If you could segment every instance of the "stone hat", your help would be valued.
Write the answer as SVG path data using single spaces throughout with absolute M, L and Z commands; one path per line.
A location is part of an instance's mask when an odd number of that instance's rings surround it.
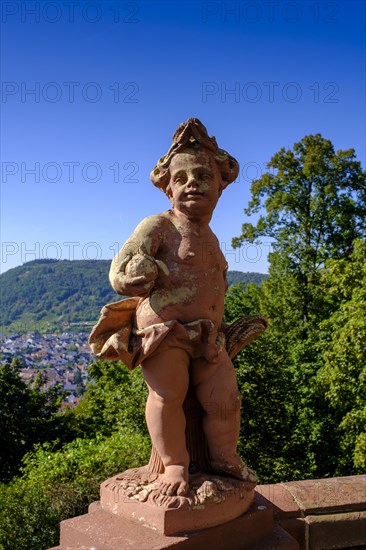
M 174 133 L 171 147 L 166 155 L 160 158 L 156 165 L 150 174 L 150 178 L 153 184 L 165 193 L 170 180 L 169 168 L 173 156 L 187 149 L 206 149 L 214 158 L 217 163 L 221 174 L 222 182 L 222 190 L 236 179 L 239 171 L 239 166 L 237 160 L 223 150 L 219 148 L 214 136 L 209 137 L 205 126 L 196 118 L 190 118 L 186 122 L 181 124 Z

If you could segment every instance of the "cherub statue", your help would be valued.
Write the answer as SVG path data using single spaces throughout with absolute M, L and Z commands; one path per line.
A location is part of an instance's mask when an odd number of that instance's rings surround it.
M 209 223 L 222 191 L 236 179 L 239 169 L 237 161 L 225 151 L 219 148 L 214 137 L 209 137 L 205 128 L 199 120 L 192 118 L 177 128 L 169 152 L 160 159 L 150 175 L 153 184 L 164 192 L 171 202 L 171 208 L 165 212 L 145 218 L 138 226 L 111 263 L 110 282 L 117 293 L 132 297 L 103 307 L 101 319 L 91 333 L 90 342 L 95 354 L 108 359 L 122 359 L 130 369 L 140 364 L 149 392 L 146 408 L 146 419 L 151 439 L 161 458 L 164 470 L 158 480 L 159 493 L 166 495 L 186 495 L 189 487 L 189 469 L 190 459 L 185 437 L 186 419 L 183 406 L 189 387 L 193 387 L 196 396 L 203 410 L 202 428 L 207 441 L 211 471 L 255 484 L 255 475 L 243 462 L 236 451 L 240 425 L 240 395 L 238 391 L 235 371 L 230 356 L 265 329 L 265 321 L 259 317 L 254 326 L 245 318 L 239 331 L 223 325 L 224 296 L 228 286 L 226 279 L 227 263 Z M 225 332 L 232 336 L 229 353 L 225 344 Z

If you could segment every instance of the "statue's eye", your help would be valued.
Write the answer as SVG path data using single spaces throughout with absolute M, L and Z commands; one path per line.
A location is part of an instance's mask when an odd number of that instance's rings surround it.
M 178 173 L 174 178 L 174 183 L 177 185 L 183 185 L 186 183 L 187 179 L 187 177 L 185 173 Z

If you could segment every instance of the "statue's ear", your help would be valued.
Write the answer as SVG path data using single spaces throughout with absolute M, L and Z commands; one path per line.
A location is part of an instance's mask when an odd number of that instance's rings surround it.
M 166 188 L 165 193 L 169 199 L 170 200 L 172 200 L 173 193 L 172 192 L 171 184 L 169 183 Z
M 228 167 L 229 183 L 231 183 L 237 179 L 239 172 L 239 165 L 236 159 L 231 156 L 231 155 L 227 155 L 229 156 L 228 163 Z
M 219 157 L 220 161 L 220 167 L 222 179 L 222 189 L 224 189 L 231 183 L 236 180 L 239 173 L 239 165 L 235 158 L 234 158 L 226 152 L 220 149 L 219 151 L 220 153 Z

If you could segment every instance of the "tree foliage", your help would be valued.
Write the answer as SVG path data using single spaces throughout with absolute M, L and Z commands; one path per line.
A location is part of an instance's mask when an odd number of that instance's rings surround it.
M 260 214 L 256 225 L 248 222 L 243 224 L 241 236 L 233 239 L 234 246 L 239 246 L 245 239 L 254 242 L 264 236 L 273 238 L 274 251 L 285 256 L 288 263 L 287 269 L 296 277 L 301 288 L 302 299 L 301 315 L 307 323 L 312 313 L 312 306 L 316 304 L 314 291 L 318 284 L 319 269 L 327 259 L 341 258 L 351 253 L 354 239 L 366 237 L 366 174 L 357 160 L 354 149 L 335 151 L 332 142 L 318 134 L 306 136 L 290 150 L 283 148 L 273 156 L 267 165 L 269 170 L 259 179 L 252 182 L 251 191 L 252 197 L 248 206 L 244 211 L 246 215 Z
M 111 476 L 130 467 L 138 467 L 147 461 L 150 451 L 149 439 L 138 434 L 115 432 L 112 436 L 89 439 L 77 439 L 57 450 L 50 444 L 45 444 L 24 459 L 23 477 L 13 479 L 9 485 L 0 485 L 0 549 L 5 550 L 38 550 L 57 545 L 59 540 L 59 523 L 64 519 L 85 513 L 89 503 L 99 498 L 99 486 L 102 481 Z
M 16 329 L 24 325 L 29 332 L 33 327 L 52 326 L 59 329 L 61 324 L 91 322 L 98 318 L 101 307 L 106 303 L 114 301 L 117 297 L 113 290 L 108 284 L 108 273 L 110 264 L 109 260 L 76 260 L 72 261 L 62 260 L 36 260 L 23 264 L 0 275 L 0 282 L 2 289 L 2 301 L 1 324 Z
M 242 229 L 242 235 L 234 240 L 236 246 L 246 239 L 252 241 L 263 235 L 273 237 L 277 248 L 285 249 L 292 261 L 292 266 L 296 266 L 306 272 L 312 271 L 323 264 L 326 259 L 344 256 L 352 250 L 353 242 L 356 238 L 366 236 L 366 228 L 364 222 L 366 211 L 366 176 L 355 156 L 354 149 L 335 151 L 331 142 L 318 134 L 306 136 L 293 146 L 293 150 L 282 149 L 272 157 L 266 167 L 274 170 L 267 172 L 258 180 L 253 181 L 251 189 L 252 198 L 244 213 L 248 215 L 259 212 L 265 206 L 266 214 L 261 214 L 256 225 L 245 223 Z
M 302 477 L 327 477 L 339 474 L 346 475 L 359 471 L 364 459 L 365 441 L 364 421 L 366 401 L 363 385 L 364 316 L 362 290 L 364 286 L 362 261 L 358 240 L 366 238 L 366 194 L 365 175 L 352 149 L 336 152 L 331 142 L 317 134 L 305 137 L 290 150 L 283 148 L 273 156 L 268 165 L 269 171 L 252 184 L 252 197 L 245 214 L 260 214 L 257 223 L 244 223 L 240 237 L 234 239 L 233 244 L 238 247 L 244 240 L 255 241 L 264 235 L 274 240 L 268 279 L 262 284 L 257 312 L 267 317 L 271 323 L 267 332 L 256 345 L 244 350 L 241 361 L 250 356 L 249 364 L 261 364 L 271 377 L 273 362 L 277 362 L 280 370 L 278 382 L 283 385 L 282 372 L 286 380 L 287 394 L 283 395 L 285 414 L 283 408 L 278 409 L 286 420 L 282 430 L 283 436 L 281 450 L 284 454 L 285 467 L 282 476 L 293 463 L 295 479 L 298 474 Z M 262 474 L 273 478 L 274 473 L 267 462 Z M 260 375 L 260 367 L 255 372 L 245 367 L 246 376 Z M 353 294 L 347 298 L 341 280 L 347 280 L 347 292 Z M 270 339 L 273 347 L 265 349 Z
M 332 260 L 323 274 L 322 282 L 325 289 L 338 304 L 338 308 L 321 326 L 322 331 L 319 343 L 324 363 L 318 374 L 318 383 L 322 389 L 333 416 L 338 442 L 336 472 L 341 475 L 347 472 L 364 473 L 366 466 L 366 302 L 366 241 L 357 240 L 355 244 L 354 252 L 348 260 Z
M 58 441 L 41 444 L 23 458 L 22 477 L 15 478 L 7 485 L 0 485 L 0 549 L 5 550 L 17 549 L 22 550 L 46 548 L 57 544 L 59 535 L 59 522 L 66 518 L 85 513 L 89 503 L 99 498 L 99 486 L 103 480 L 127 469 L 147 463 L 151 448 L 144 418 L 146 388 L 140 370 L 130 372 L 119 362 L 98 361 L 89 367 L 92 380 L 83 398 L 75 409 L 63 413 L 67 423 L 79 437 L 62 445 Z
M 10 363 L 0 364 L 0 480 L 4 481 L 8 480 L 17 473 L 20 466 L 22 457 L 31 450 L 34 444 L 67 436 L 67 428 L 66 417 L 59 413 L 59 408 L 64 395 L 59 386 L 54 387 L 42 392 L 39 387 L 44 383 L 44 378 L 40 373 L 31 387 L 22 381 L 19 375 L 20 362 L 16 358 Z
M 105 361 L 99 360 L 89 366 L 88 371 L 93 381 L 87 386 L 87 391 L 77 406 L 72 412 L 74 426 L 80 436 L 87 437 L 102 435 L 110 435 L 117 430 L 122 429 L 126 431 L 138 432 L 143 435 L 147 433 L 145 418 L 145 405 L 147 397 L 147 388 L 140 369 L 130 371 L 119 361 Z
M 291 385 L 283 347 L 271 325 L 259 339 L 243 349 L 234 360 L 237 376 L 239 390 L 243 398 L 242 409 L 242 419 L 238 450 L 243 459 L 255 470 L 261 483 L 281 481 L 301 477 L 301 466 L 298 462 L 295 466 L 291 454 L 291 437 L 294 421 L 292 406 L 293 392 Z M 264 291 L 252 284 L 245 287 L 239 284 L 230 288 L 226 298 L 225 321 L 230 322 L 245 315 L 257 315 L 263 311 Z

